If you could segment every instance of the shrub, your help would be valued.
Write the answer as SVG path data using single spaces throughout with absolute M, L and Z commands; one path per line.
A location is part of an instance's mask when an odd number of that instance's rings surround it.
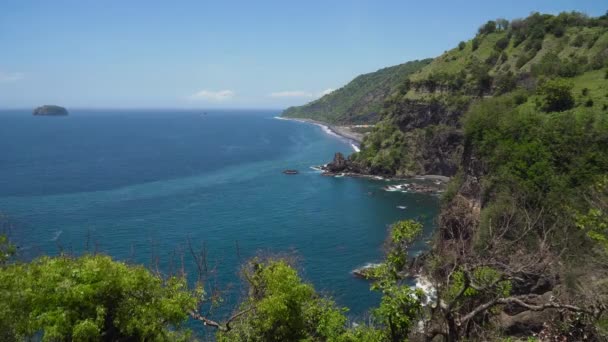
M 585 87 L 586 88 L 583 88 L 581 93 L 582 93 L 583 96 L 587 96 L 588 94 L 589 89 Z
M 509 44 L 509 39 L 506 37 L 502 37 L 496 42 L 494 48 L 499 51 L 501 51 L 505 49 Z
M 529 53 L 524 52 L 518 57 L 515 64 L 517 68 L 521 68 L 522 67 L 531 60 L 534 56 L 534 54 L 527 52 Z
M 493 21 L 491 20 L 487 22 L 479 28 L 478 33 L 479 35 L 492 33 L 496 32 L 497 28 L 497 24 L 496 21 Z
M 558 78 L 548 81 L 540 87 L 539 92 L 543 98 L 542 109 L 547 112 L 559 112 L 571 109 L 574 105 L 574 99 L 571 91 L 573 86 L 570 82 Z
M 511 71 L 504 73 L 500 73 L 496 75 L 494 82 L 495 88 L 495 94 L 503 94 L 508 92 L 514 89 L 516 85 L 516 81 L 515 76 Z
M 492 53 L 486 58 L 485 63 L 490 66 L 491 66 L 495 65 L 497 61 L 498 61 L 500 56 L 498 52 L 496 51 L 492 51 Z
M 463 41 L 461 41 L 458 45 L 459 50 L 464 50 L 465 46 L 466 48 L 466 43 Z
M 581 34 L 577 34 L 572 40 L 571 44 L 576 47 L 582 47 L 585 41 L 585 39 L 583 35 Z
M 480 43 L 478 38 L 476 36 L 472 41 L 472 51 L 474 51 L 478 49 Z
M 585 107 L 593 107 L 594 103 L 595 102 L 591 99 L 588 99 L 585 103 Z

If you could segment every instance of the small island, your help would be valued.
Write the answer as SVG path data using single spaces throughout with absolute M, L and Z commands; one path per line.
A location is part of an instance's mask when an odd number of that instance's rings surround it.
M 67 116 L 68 112 L 66 108 L 60 106 L 52 105 L 44 105 L 34 109 L 33 114 L 33 115 L 48 116 Z

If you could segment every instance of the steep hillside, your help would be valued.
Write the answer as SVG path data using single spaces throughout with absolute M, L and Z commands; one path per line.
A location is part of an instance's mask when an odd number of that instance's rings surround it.
M 394 175 L 409 175 L 435 172 L 454 176 L 445 195 L 431 251 L 421 259 L 422 271 L 437 292 L 436 304 L 429 310 L 424 330 L 427 341 L 442 336 L 446 341 L 469 340 L 536 339 L 562 341 L 605 340 L 607 336 L 608 270 L 605 262 L 608 254 L 608 15 L 593 19 L 578 13 L 563 13 L 557 16 L 536 14 L 522 20 L 489 22 L 482 26 L 475 38 L 446 53 L 410 77 L 386 103 L 382 120 L 364 141 L 361 152 L 350 157 L 350 167 L 370 173 Z
M 386 98 L 397 89 L 399 85 L 403 83 L 408 76 L 428 64 L 431 60 L 427 59 L 419 61 L 413 61 L 398 65 L 381 69 L 377 71 L 359 76 L 343 87 L 321 98 L 303 106 L 291 107 L 284 111 L 282 116 L 293 118 L 305 118 L 335 124 L 364 124 L 373 123 L 380 119 L 378 115 Z
M 537 91 L 547 79 L 562 77 L 572 84 L 575 104 L 605 111 L 608 104 L 604 69 L 608 60 L 608 31 L 605 17 L 589 18 L 579 13 L 564 13 L 557 16 L 545 15 L 536 13 L 525 19 L 510 22 L 503 20 L 490 21 L 482 26 L 474 39 L 461 43 L 406 79 L 385 102 L 381 121 L 364 142 L 362 152 L 350 158 L 364 171 L 370 173 L 401 176 L 436 173 L 451 176 L 455 174 L 461 159 L 463 143 L 461 118 L 471 104 L 485 98 L 516 92 L 525 106 L 536 108 L 542 105 Z

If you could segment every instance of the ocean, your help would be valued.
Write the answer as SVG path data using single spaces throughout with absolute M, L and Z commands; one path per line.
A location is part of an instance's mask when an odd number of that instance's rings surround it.
M 349 317 L 364 318 L 379 301 L 379 295 L 369 291 L 369 282 L 353 277 L 350 271 L 367 263 L 380 261 L 388 226 L 396 220 L 415 218 L 425 223 L 425 235 L 413 248 L 414 254 L 425 248 L 425 242 L 431 234 L 440 199 L 429 195 L 384 191 L 387 181 L 344 177 L 325 177 L 310 167 L 330 161 L 335 152 L 353 153 L 351 142 L 331 134 L 318 126 L 275 118 L 280 112 L 269 110 L 196 111 L 188 110 L 71 110 L 68 117 L 34 117 L 29 110 L 0 111 L 0 208 L 2 227 L 19 247 L 20 258 L 29 259 L 44 254 L 102 252 L 121 260 L 142 264 L 169 272 L 177 268 L 171 256 L 182 254 L 188 259 L 187 244 L 206 247 L 209 264 L 215 270 L 214 283 L 224 291 L 224 307 L 214 317 L 220 319 L 230 311 L 242 295 L 244 287 L 239 277 L 240 265 L 253 256 L 279 254 L 293 256 L 303 278 L 313 284 L 317 290 L 334 298 L 338 304 L 349 308 Z M 283 169 L 298 169 L 298 175 L 283 175 Z M 193 265 L 187 263 L 189 273 L 194 273 Z

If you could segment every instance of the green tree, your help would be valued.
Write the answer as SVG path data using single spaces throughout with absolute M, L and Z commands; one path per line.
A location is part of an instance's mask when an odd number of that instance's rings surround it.
M 345 309 L 337 307 L 333 301 L 320 297 L 311 285 L 303 282 L 294 268 L 289 265 L 286 261 L 279 259 L 260 260 L 256 258 L 249 262 L 243 270 L 243 276 L 246 280 L 249 287 L 248 295 L 238 309 L 238 318 L 234 319 L 227 330 L 218 332 L 218 341 L 234 342 L 242 341 L 337 341 L 347 333 L 346 324 Z
M 542 109 L 547 112 L 558 112 L 565 111 L 572 108 L 574 105 L 574 98 L 572 94 L 572 89 L 573 85 L 569 82 L 563 79 L 558 78 L 556 79 L 549 80 L 542 85 L 539 90 L 539 94 L 543 97 Z
M 87 255 L 77 258 L 64 256 L 39 258 L 29 263 L 14 263 L 0 269 L 0 340 L 7 341 L 23 340 L 41 334 L 43 341 L 102 341 L 135 340 L 174 341 L 188 338 L 188 332 L 180 329 L 188 316 L 188 311 L 194 308 L 196 301 L 195 294 L 187 290 L 185 280 L 176 277 L 164 280 L 140 266 L 131 266 L 102 255 Z

